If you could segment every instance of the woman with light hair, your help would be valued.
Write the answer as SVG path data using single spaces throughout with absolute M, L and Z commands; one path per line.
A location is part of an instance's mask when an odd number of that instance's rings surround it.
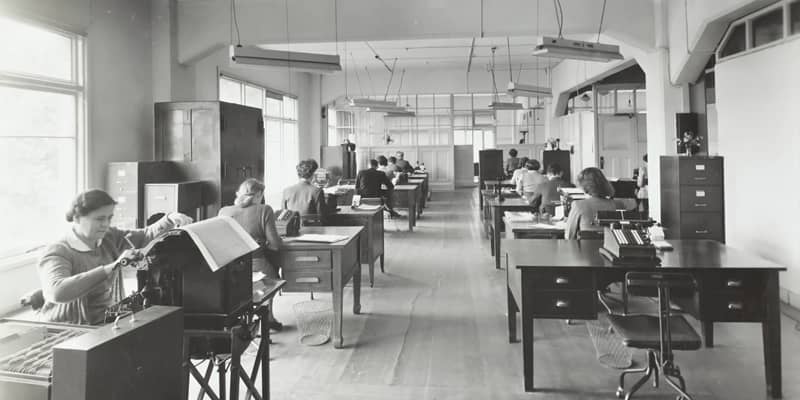
M 272 207 L 263 203 L 265 185 L 260 181 L 250 177 L 239 185 L 233 205 L 224 207 L 219 211 L 219 215 L 231 217 L 243 227 L 261 247 L 253 253 L 252 264 L 253 272 L 259 272 L 271 279 L 279 279 L 278 266 L 269 260 L 274 260 L 277 253 L 283 242 L 277 231 L 275 222 L 276 218 Z M 271 329 L 278 330 L 282 329 L 282 324 L 275 320 L 270 306 L 269 325 Z

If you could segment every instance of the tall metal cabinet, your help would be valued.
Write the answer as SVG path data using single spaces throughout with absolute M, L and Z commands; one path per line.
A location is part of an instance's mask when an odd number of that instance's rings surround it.
M 232 204 L 239 184 L 247 178 L 253 177 L 264 181 L 264 172 L 265 144 L 262 111 L 256 108 L 218 101 L 195 101 L 191 102 L 164 102 L 155 104 L 155 138 L 156 160 L 177 161 L 182 177 L 187 180 L 201 180 L 206 182 L 202 190 L 203 202 L 206 206 L 206 217 L 215 216 L 221 206 Z
M 660 160 L 661 176 L 661 217 L 667 239 L 709 239 L 725 243 L 724 184 L 723 158 L 718 156 L 699 156 L 693 157 L 671 156 L 662 156 Z

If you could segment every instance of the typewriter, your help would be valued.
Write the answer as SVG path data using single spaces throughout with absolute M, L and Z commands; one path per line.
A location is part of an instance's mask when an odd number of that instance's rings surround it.
M 299 232 L 301 224 L 300 214 L 296 211 L 284 209 L 276 211 L 276 227 L 280 236 L 288 237 L 299 236 Z

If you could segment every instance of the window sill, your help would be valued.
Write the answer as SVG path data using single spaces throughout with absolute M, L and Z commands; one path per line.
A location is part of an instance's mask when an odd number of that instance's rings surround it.
M 17 269 L 22 268 L 29 267 L 36 264 L 37 260 L 39 256 L 38 252 L 33 252 L 11 257 L 0 259 L 0 273 Z

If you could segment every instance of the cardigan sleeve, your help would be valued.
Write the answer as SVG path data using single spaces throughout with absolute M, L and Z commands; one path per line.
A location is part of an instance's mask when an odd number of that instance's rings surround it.
M 100 265 L 82 273 L 74 274 L 72 262 L 66 254 L 68 250 L 58 245 L 48 246 L 43 254 L 38 265 L 38 272 L 45 300 L 55 303 L 66 303 L 77 299 L 86 294 L 94 287 L 109 277 Z
M 271 250 L 278 251 L 282 244 L 282 240 L 276 228 L 276 217 L 272 208 L 267 205 L 264 209 L 264 213 L 263 228 L 265 233 L 266 241 L 265 248 Z

